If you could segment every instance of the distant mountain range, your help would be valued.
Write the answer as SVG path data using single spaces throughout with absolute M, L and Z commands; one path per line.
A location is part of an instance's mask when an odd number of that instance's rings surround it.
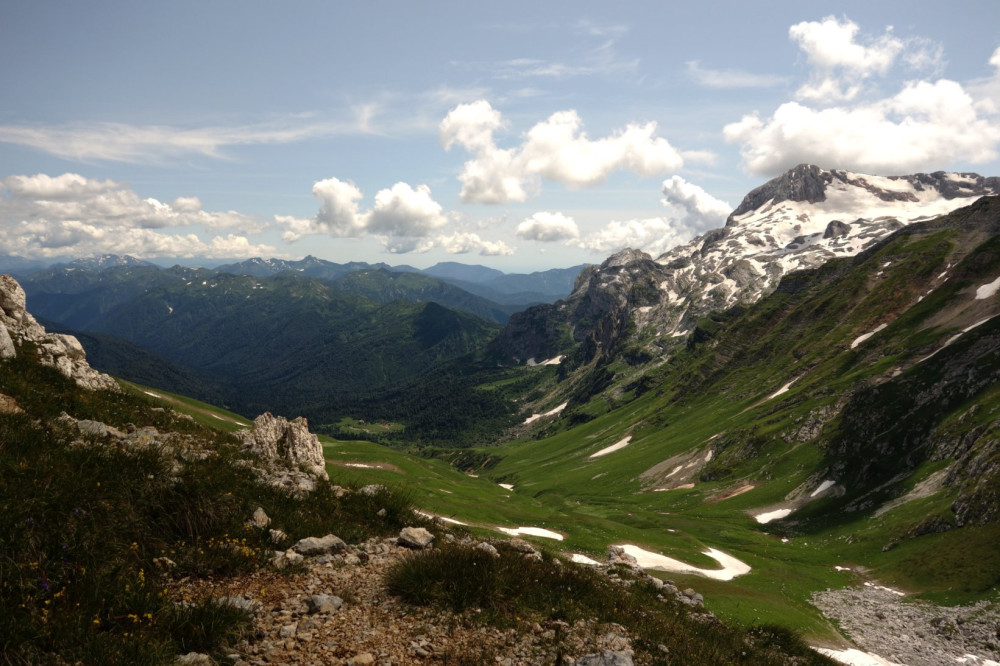
M 265 277 L 291 272 L 310 277 L 334 280 L 353 273 L 377 270 L 392 273 L 416 273 L 440 279 L 473 294 L 505 306 L 522 306 L 553 301 L 566 296 L 573 290 L 574 282 L 584 265 L 524 274 L 507 274 L 498 270 L 478 265 L 468 265 L 455 262 L 443 262 L 422 270 L 407 265 L 393 266 L 383 263 L 354 262 L 339 264 L 308 256 L 301 260 L 290 260 L 253 258 L 242 262 L 217 266 L 216 271 Z
M 509 277 L 487 268 L 449 264 L 431 269 L 485 281 L 495 286 L 479 289 L 491 293 L 509 292 L 506 304 L 494 302 L 465 289 L 411 267 L 372 266 L 364 263 L 336 264 L 311 257 L 301 260 L 255 259 L 214 269 L 174 267 L 164 268 L 134 258 L 109 255 L 47 268 L 21 278 L 33 310 L 50 328 L 78 335 L 95 367 L 130 380 L 222 404 L 247 415 L 269 409 L 305 414 L 319 423 L 336 419 L 346 408 L 378 403 L 386 410 L 421 411 L 432 399 L 439 406 L 464 380 L 451 376 L 441 380 L 437 388 L 423 391 L 419 408 L 400 392 L 455 359 L 483 349 L 513 313 L 524 307 L 509 301 L 554 299 L 561 288 L 565 296 L 576 271 L 572 269 Z M 464 424 L 475 414 L 504 415 L 508 410 L 490 397 L 461 418 Z M 434 431 L 448 430 L 429 409 L 425 420 Z M 535 285 L 537 292 L 517 292 L 518 287 Z M 464 392 L 464 400 L 475 402 L 478 396 Z
M 372 295 L 383 295 L 381 302 L 346 290 L 345 285 L 286 274 L 265 278 L 195 269 L 161 269 L 143 264 L 101 270 L 59 269 L 35 275 L 37 280 L 24 282 L 28 300 L 39 317 L 71 330 L 85 332 L 80 341 L 94 349 L 93 364 L 125 378 L 151 383 L 170 391 L 196 387 L 195 397 L 221 396 L 228 407 L 250 415 L 269 409 L 307 414 L 311 417 L 329 416 L 341 403 L 406 385 L 437 365 L 481 348 L 500 330 L 498 324 L 421 299 L 392 298 L 379 290 L 397 287 L 384 271 L 365 271 L 359 280 Z M 478 298 L 435 280 L 435 284 L 471 300 Z M 130 345 L 115 345 L 115 338 L 127 341 Z M 413 275 L 419 281 L 434 279 Z
M 555 301 L 568 295 L 572 291 L 575 279 L 585 265 L 523 274 L 507 273 L 480 265 L 471 265 L 454 262 L 442 262 L 423 270 L 405 264 L 394 266 L 384 263 L 351 262 L 340 264 L 309 256 L 299 260 L 257 257 L 234 263 L 222 264 L 206 270 L 259 277 L 268 277 L 286 273 L 327 280 L 334 280 L 355 272 L 379 270 L 394 273 L 421 274 L 436 278 L 500 305 L 518 307 Z M 11 273 L 20 278 L 31 277 L 38 272 L 65 269 L 83 269 L 95 271 L 118 267 L 159 266 L 160 264 L 125 255 L 106 254 L 100 256 L 60 262 L 27 259 L 8 255 L 0 255 L 0 273 Z

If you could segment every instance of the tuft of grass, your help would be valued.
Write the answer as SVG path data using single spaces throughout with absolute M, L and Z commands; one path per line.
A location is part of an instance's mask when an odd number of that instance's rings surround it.
M 792 632 L 774 627 L 745 630 L 725 626 L 714 619 L 694 618 L 682 604 L 661 595 L 654 585 L 638 580 L 625 587 L 593 569 L 559 562 L 547 556 L 539 563 L 498 543 L 499 558 L 472 548 L 454 545 L 414 554 L 396 564 L 387 574 L 388 590 L 413 604 L 442 606 L 461 614 L 471 610 L 471 615 L 489 624 L 506 627 L 539 620 L 560 620 L 572 622 L 582 618 L 621 624 L 633 635 L 633 646 L 648 653 L 657 663 L 710 664 L 832 664 L 827 658 L 813 651 Z
M 242 636 L 251 619 L 249 611 L 231 605 L 218 603 L 209 597 L 196 603 L 176 606 L 173 612 L 170 628 L 171 638 L 181 654 L 193 651 L 204 653 L 212 652 L 220 645 L 230 644 Z

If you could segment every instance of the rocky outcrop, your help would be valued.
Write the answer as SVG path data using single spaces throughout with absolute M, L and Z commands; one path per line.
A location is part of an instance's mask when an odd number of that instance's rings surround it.
M 281 461 L 302 467 L 313 476 L 326 480 L 330 480 L 326 471 L 322 446 L 316 435 L 309 432 L 307 420 L 302 416 L 289 421 L 282 417 L 266 412 L 255 418 L 253 428 L 239 431 L 235 434 L 241 440 L 244 449 L 253 452 L 265 461 Z
M 117 383 L 111 376 L 95 371 L 87 362 L 84 349 L 76 338 L 69 335 L 48 333 L 26 309 L 26 297 L 23 288 L 11 275 L 0 275 L 0 359 L 14 358 L 25 343 L 33 343 L 41 363 L 56 368 L 60 373 L 76 382 L 80 387 L 90 390 L 121 391 Z
M 640 316 L 664 300 L 657 285 L 664 277 L 666 269 L 655 262 L 647 253 L 626 249 L 610 257 L 599 266 L 587 266 L 578 276 L 572 293 L 567 300 L 551 305 L 541 305 L 513 315 L 508 324 L 490 347 L 504 356 L 523 362 L 530 358 L 545 359 L 554 357 L 576 343 L 583 343 L 595 352 L 610 349 L 625 331 L 631 316 Z
M 974 173 L 964 173 L 952 174 L 940 171 L 929 174 L 922 173 L 904 176 L 875 177 L 839 170 L 825 170 L 815 165 L 801 164 L 748 193 L 744 199 L 727 221 L 727 227 L 736 223 L 736 218 L 769 204 L 776 204 L 788 201 L 815 203 L 827 200 L 827 191 L 838 186 L 847 186 L 863 189 L 882 201 L 918 201 L 921 192 L 934 191 L 946 199 L 965 198 L 969 196 L 1000 193 L 1000 177 L 984 177 Z

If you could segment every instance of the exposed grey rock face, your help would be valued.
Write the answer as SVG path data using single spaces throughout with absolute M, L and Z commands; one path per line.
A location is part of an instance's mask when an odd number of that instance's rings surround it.
M 537 552 L 533 546 L 525 540 L 518 537 L 514 537 L 508 540 L 508 545 L 515 550 L 521 553 L 531 555 Z
M 986 194 L 996 194 L 1000 188 L 1000 177 L 985 177 L 972 173 L 951 174 L 940 171 L 929 174 L 918 174 L 906 176 L 890 176 L 885 179 L 894 182 L 888 186 L 874 182 L 872 177 L 840 170 L 825 170 L 815 165 L 801 164 L 751 191 L 727 220 L 727 227 L 734 223 L 734 219 L 760 208 L 769 202 L 775 204 L 787 201 L 816 203 L 827 200 L 827 191 L 835 182 L 865 189 L 883 201 L 918 201 L 920 192 L 933 189 L 946 199 L 969 197 L 971 193 Z
M 0 275 L 0 308 L 9 316 L 14 317 L 16 313 L 24 313 L 26 306 L 26 298 L 24 290 L 18 282 L 9 274 Z
M 250 522 L 253 526 L 262 529 L 268 526 L 271 522 L 270 518 L 262 507 L 257 507 L 252 516 Z
M 244 447 L 258 455 L 265 460 L 279 460 L 303 466 L 312 474 L 324 480 L 328 480 L 322 446 L 316 435 L 309 432 L 307 420 L 302 416 L 290 421 L 266 412 L 256 418 L 252 429 L 238 431 L 236 435 L 242 442 Z
M 760 208 L 769 202 L 779 202 L 788 200 L 815 203 L 826 199 L 826 186 L 832 179 L 831 174 L 814 165 L 801 164 L 748 193 L 727 221 L 727 227 L 734 223 L 734 218 Z
M 121 391 L 115 379 L 91 368 L 86 360 L 84 350 L 76 338 L 68 335 L 47 333 L 26 309 L 25 291 L 11 275 L 0 275 L 0 358 L 14 358 L 22 342 L 30 342 L 36 345 L 40 362 L 55 368 L 65 376 L 75 381 L 80 387 L 90 390 L 100 390 Z
M 1000 619 L 1000 606 L 983 601 L 971 606 L 938 606 L 927 602 L 907 599 L 883 587 L 866 583 L 864 587 L 852 587 L 813 593 L 813 603 L 827 616 L 836 619 L 839 624 L 858 645 L 892 662 L 916 666 L 933 666 L 952 663 L 984 664 L 1000 659 L 1000 637 L 996 634 Z
M 335 612 L 342 607 L 343 601 L 340 597 L 324 594 L 315 594 L 306 599 L 309 614 L 327 614 Z
M 564 301 L 534 307 L 513 316 L 492 347 L 510 359 L 549 358 L 567 351 L 569 341 L 584 344 L 583 363 L 612 348 L 625 336 L 641 342 L 648 356 L 654 359 L 692 331 L 697 321 L 709 313 L 752 303 L 775 290 L 784 274 L 818 266 L 834 258 L 855 256 L 907 224 L 942 216 L 988 195 L 1000 195 L 1000 178 L 942 172 L 888 177 L 824 170 L 812 165 L 801 165 L 750 192 L 728 219 L 725 228 L 712 230 L 653 259 L 634 249 L 620 251 L 598 267 L 586 267 L 578 277 L 573 293 Z
M 837 238 L 848 235 L 850 231 L 850 225 L 838 220 L 833 220 L 828 224 L 823 236 L 824 239 L 828 239 Z
M 481 550 L 489 555 L 494 558 L 499 558 L 500 555 L 496 548 L 491 544 L 487 542 L 483 541 L 473 547 L 477 550 Z
M 8 359 L 16 357 L 16 350 L 12 339 L 5 325 L 0 321 L 0 359 Z

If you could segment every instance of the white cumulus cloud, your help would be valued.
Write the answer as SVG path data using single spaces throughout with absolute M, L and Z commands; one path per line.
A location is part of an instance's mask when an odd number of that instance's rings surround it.
M 484 256 L 508 256 L 514 254 L 514 249 L 502 241 L 491 241 L 483 239 L 476 233 L 468 232 L 456 232 L 456 233 L 438 238 L 438 245 L 447 252 L 451 254 L 465 254 L 474 252 Z
M 866 104 L 817 109 L 794 102 L 783 103 L 768 120 L 752 114 L 723 128 L 727 141 L 740 143 L 744 163 L 750 174 L 773 175 L 803 162 L 875 173 L 902 173 L 940 169 L 955 161 L 987 162 L 997 158 L 1000 141 L 1000 127 L 994 114 L 984 113 L 958 83 L 946 80 L 909 82 L 896 96 Z
M 674 176 L 664 181 L 662 188 L 663 198 L 660 202 L 670 210 L 669 219 L 692 236 L 706 230 L 723 226 L 733 207 L 726 202 L 711 195 L 701 187 L 689 182 L 678 176 Z
M 677 230 L 668 219 L 657 217 L 654 218 L 613 221 L 598 231 L 589 235 L 579 243 L 580 247 L 601 254 L 608 255 L 626 248 L 636 248 L 656 256 L 688 238 Z
M 904 48 L 904 42 L 892 34 L 891 28 L 878 37 L 867 39 L 867 44 L 858 43 L 859 26 L 846 18 L 842 21 L 830 15 L 821 21 L 802 22 L 789 27 L 789 37 L 798 43 L 812 65 L 821 70 L 843 69 L 861 76 L 868 76 L 875 73 L 884 74 Z
M 517 236 L 529 240 L 548 242 L 576 239 L 580 235 L 578 226 L 573 219 L 558 212 L 540 211 L 525 219 L 519 224 L 516 230 Z
M 365 218 L 364 225 L 365 229 L 376 235 L 421 237 L 445 225 L 447 221 L 442 214 L 442 206 L 434 201 L 428 186 L 420 185 L 414 188 L 404 182 L 399 182 L 389 189 L 380 190 L 376 195 L 374 208 Z
M 893 92 L 882 92 L 878 80 L 898 65 L 928 69 L 939 67 L 943 57 L 939 44 L 920 38 L 898 39 L 890 29 L 878 37 L 864 37 L 854 22 L 829 17 L 820 22 L 803 22 L 790 27 L 790 37 L 800 45 L 813 69 L 810 79 L 797 91 L 797 100 L 780 104 L 769 117 L 755 112 L 723 127 L 725 140 L 739 144 L 745 169 L 755 175 L 771 176 L 805 161 L 827 167 L 890 174 L 942 169 L 956 162 L 986 163 L 997 158 L 1000 145 L 1000 121 L 996 96 L 1000 89 L 998 76 L 966 87 L 947 79 L 907 81 Z
M 597 253 L 610 254 L 626 248 L 637 248 L 655 257 L 709 229 L 721 227 L 733 209 L 729 204 L 707 193 L 704 189 L 676 175 L 662 182 L 663 203 L 667 212 L 662 216 L 653 218 L 612 221 L 604 227 L 574 244 Z
M 118 225 L 124 223 L 134 226 L 149 228 L 177 227 L 199 225 L 209 228 L 241 228 L 246 231 L 258 230 L 261 224 L 250 216 L 233 211 L 212 212 L 203 210 L 201 202 L 197 197 L 179 197 L 169 204 L 150 198 L 143 198 L 125 184 L 114 181 L 88 179 L 77 174 L 69 173 L 54 177 L 43 174 L 28 176 L 14 175 L 0 182 L 0 214 L 7 218 L 18 217 L 49 221 L 72 220 L 98 227 Z
M 493 134 L 505 124 L 502 117 L 486 100 L 459 105 L 450 111 L 439 127 L 440 142 L 447 150 L 457 145 L 474 154 L 474 158 L 465 163 L 459 179 L 462 184 L 461 197 L 464 202 L 501 203 L 525 200 L 538 189 L 540 179 L 561 183 L 571 188 L 593 187 L 605 181 L 614 170 L 628 170 L 643 176 L 654 176 L 680 168 L 684 162 L 681 154 L 664 138 L 655 136 L 657 123 L 632 124 L 608 137 L 592 140 L 583 131 L 583 122 L 575 111 L 559 111 L 530 129 L 519 146 L 505 149 L 497 146 Z
M 216 235 L 205 241 L 194 231 L 178 232 L 181 228 L 207 232 L 222 229 L 239 229 L 246 233 L 257 232 L 262 226 L 260 221 L 235 211 L 207 212 L 197 197 L 178 197 L 168 204 L 153 198 L 143 198 L 126 184 L 111 180 L 90 179 L 76 173 L 67 173 L 56 176 L 44 174 L 10 176 L 0 181 L 0 246 L 7 253 L 28 257 L 86 256 L 105 253 L 126 254 L 142 257 L 206 257 L 227 258 L 274 254 L 275 248 L 268 245 L 254 245 L 242 234 Z
M 429 186 L 419 185 L 415 188 L 406 183 L 400 182 L 387 189 L 379 190 L 375 196 L 373 209 L 365 211 L 360 210 L 359 202 L 364 195 L 352 182 L 329 178 L 314 183 L 313 193 L 320 201 L 320 208 L 315 217 L 306 219 L 287 216 L 275 216 L 275 221 L 285 229 L 282 239 L 291 243 L 307 235 L 328 235 L 338 237 L 359 237 L 369 235 L 376 237 L 388 251 L 395 253 L 424 252 L 434 247 L 432 233 L 441 229 L 448 221 L 440 205 L 433 199 Z
M 870 78 L 884 76 L 900 61 L 911 69 L 935 71 L 941 67 L 943 60 L 943 49 L 940 44 L 926 38 L 914 37 L 903 39 L 894 35 L 891 26 L 880 36 L 861 35 L 859 25 L 846 18 L 840 19 L 831 16 L 819 21 L 802 22 L 790 27 L 789 36 L 805 52 L 808 62 L 813 68 L 809 81 L 802 85 L 796 93 L 796 99 L 819 103 L 845 102 L 860 97 L 865 90 L 865 81 Z

